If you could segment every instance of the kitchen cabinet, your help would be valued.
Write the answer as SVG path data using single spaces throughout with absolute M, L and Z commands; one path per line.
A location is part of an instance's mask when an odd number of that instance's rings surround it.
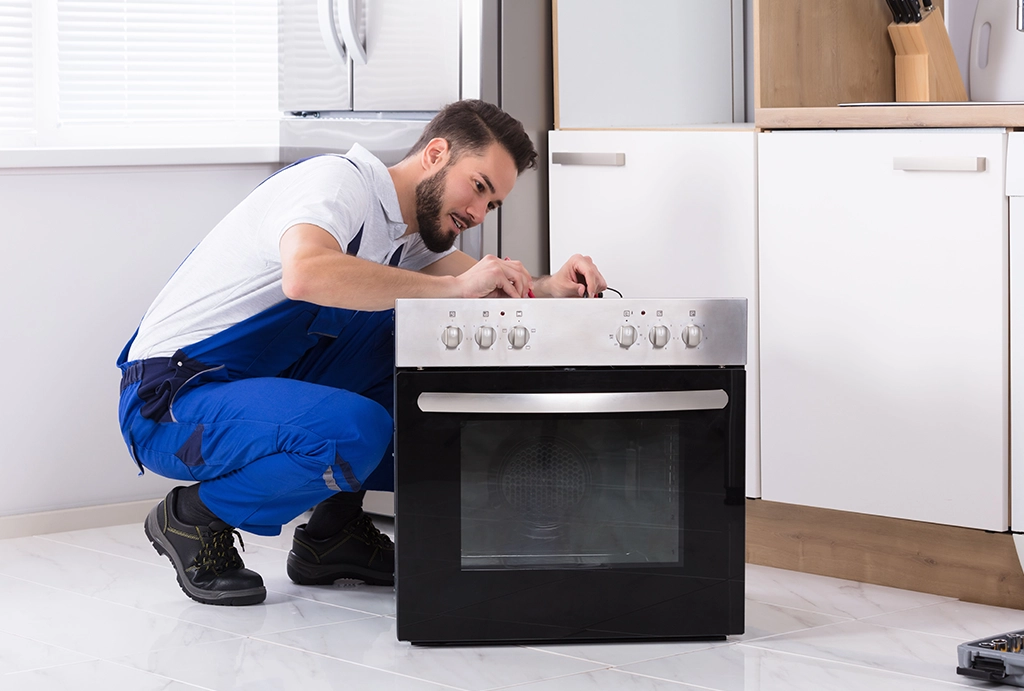
M 758 311 L 756 265 L 756 135 L 750 125 L 732 125 L 715 130 L 637 131 L 554 131 L 549 133 L 549 211 L 551 269 L 556 270 L 575 252 L 591 256 L 611 286 L 627 297 L 742 297 L 748 300 L 746 455 L 747 496 L 759 497 L 758 448 Z M 609 291 L 605 299 L 617 298 Z
M 998 531 L 1008 528 L 1008 208 L 1004 176 L 1007 135 L 1003 129 L 966 130 L 776 131 L 758 134 L 762 498 L 766 500 Z
M 1007 135 L 1006 188 L 1009 204 L 1010 307 L 1010 408 L 1011 508 L 1010 525 L 1017 532 L 1024 531 L 1024 280 L 1014 280 L 1014 274 L 1020 276 L 1020 267 L 1024 267 L 1024 132 L 1012 132 Z
M 837 128 L 881 128 L 1024 127 L 1024 106 L 1007 104 L 981 106 L 968 103 L 950 105 L 895 103 L 895 53 L 887 28 L 893 19 L 884 2 L 852 2 L 845 0 L 753 0 L 753 67 L 750 78 L 754 103 L 754 123 L 763 130 Z M 947 20 L 953 18 L 960 26 L 970 14 L 970 3 L 933 1 Z M 879 105 L 840 108 L 839 104 L 875 103 Z
M 743 0 L 554 0 L 555 92 L 555 128 L 560 129 L 587 128 L 675 127 L 692 124 L 744 122 L 745 118 L 743 56 Z

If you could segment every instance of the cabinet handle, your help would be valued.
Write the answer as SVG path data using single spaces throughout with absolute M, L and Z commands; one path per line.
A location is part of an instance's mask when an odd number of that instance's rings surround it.
M 621 166 L 625 165 L 625 153 L 598 153 L 576 152 L 552 152 L 552 163 L 566 165 L 590 165 Z
M 893 169 L 896 170 L 912 172 L 916 171 L 953 172 L 985 172 L 987 158 L 983 157 L 893 157 Z

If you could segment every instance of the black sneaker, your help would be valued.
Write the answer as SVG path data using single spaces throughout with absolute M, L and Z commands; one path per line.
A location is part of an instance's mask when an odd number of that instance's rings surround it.
M 320 540 L 312 538 L 305 532 L 306 524 L 297 527 L 294 534 L 293 545 L 287 560 L 287 574 L 294 583 L 302 585 L 328 585 L 339 579 L 359 579 L 370 585 L 394 585 L 394 544 L 390 538 L 379 531 L 367 514 L 361 513 L 333 537 Z
M 201 603 L 220 605 L 247 605 L 262 603 L 266 597 L 266 590 L 259 574 L 246 568 L 233 544 L 233 535 L 239 534 L 231 526 L 219 521 L 203 526 L 186 525 L 178 520 L 174 510 L 178 488 L 174 488 L 149 514 L 145 522 L 145 532 L 157 552 L 168 557 L 175 568 L 179 585 L 188 596 Z

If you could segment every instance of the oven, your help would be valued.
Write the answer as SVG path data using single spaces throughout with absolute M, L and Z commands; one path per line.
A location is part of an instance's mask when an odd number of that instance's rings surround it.
M 397 637 L 415 644 L 461 644 L 663 640 L 722 637 L 744 632 L 744 447 L 746 300 L 614 299 L 482 300 L 399 300 L 396 305 L 395 458 Z

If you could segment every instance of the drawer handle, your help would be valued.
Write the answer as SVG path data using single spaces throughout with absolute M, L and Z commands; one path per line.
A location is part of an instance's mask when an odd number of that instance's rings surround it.
M 624 166 L 625 162 L 625 153 L 599 153 L 577 152 L 552 152 L 552 164 L 571 165 Z
M 915 172 L 985 172 L 987 158 L 983 157 L 893 157 L 893 170 Z

